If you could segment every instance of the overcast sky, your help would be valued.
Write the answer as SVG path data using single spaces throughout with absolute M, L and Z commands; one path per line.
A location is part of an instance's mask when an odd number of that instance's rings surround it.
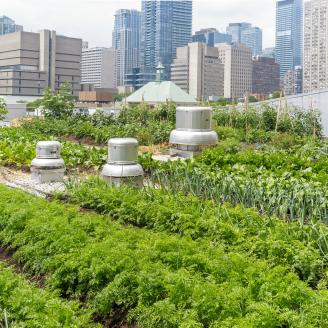
M 127 9 L 134 8 L 140 10 L 141 4 L 141 0 L 0 0 L 0 15 L 4 14 L 14 19 L 17 24 L 23 25 L 26 31 L 37 31 L 40 29 L 54 29 L 60 34 L 82 38 L 83 40 L 88 41 L 90 46 L 111 46 L 111 36 L 114 20 L 114 12 L 118 9 L 126 8 Z M 274 46 L 275 13 L 275 0 L 194 0 L 193 19 L 193 31 L 203 28 L 212 27 L 218 28 L 220 31 L 224 31 L 229 22 L 236 22 L 245 21 L 250 23 L 263 29 L 264 47 Z

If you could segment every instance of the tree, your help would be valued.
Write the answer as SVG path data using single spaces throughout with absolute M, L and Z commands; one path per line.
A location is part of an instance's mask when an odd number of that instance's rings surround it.
M 0 121 L 3 121 L 5 117 L 8 112 L 6 104 L 4 98 L 0 97 Z
M 31 107 L 38 108 L 42 108 L 42 111 L 45 117 L 59 119 L 65 118 L 73 115 L 74 104 L 75 105 L 73 96 L 71 94 L 71 90 L 70 86 L 68 82 L 64 82 L 59 89 L 58 93 L 54 93 L 50 88 L 45 89 L 44 93 L 42 98 L 37 100 L 31 104 Z
M 281 97 L 282 95 L 283 97 L 283 93 L 280 91 L 274 91 L 271 96 L 271 99 L 276 99 Z
M 249 102 L 252 103 L 258 102 L 258 100 L 255 96 L 251 95 L 249 97 Z

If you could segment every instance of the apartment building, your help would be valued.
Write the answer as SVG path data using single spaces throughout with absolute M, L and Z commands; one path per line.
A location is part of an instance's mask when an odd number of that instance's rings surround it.
M 304 48 L 303 71 L 303 91 L 306 93 L 322 89 L 328 88 L 328 0 L 313 0 L 305 2 L 304 15 Z
M 195 43 L 190 43 L 186 46 L 177 48 L 176 58 L 171 65 L 171 80 L 182 89 L 197 99 L 201 100 L 208 99 L 212 96 L 219 97 L 223 97 L 224 93 L 224 68 L 219 58 L 219 53 L 217 48 L 209 47 L 204 43 L 200 42 L 193 42 Z
M 252 50 L 244 45 L 240 44 L 217 44 L 216 47 L 218 49 L 219 57 L 221 61 L 224 66 L 224 97 L 230 99 L 234 99 L 243 98 L 244 96 L 252 91 Z

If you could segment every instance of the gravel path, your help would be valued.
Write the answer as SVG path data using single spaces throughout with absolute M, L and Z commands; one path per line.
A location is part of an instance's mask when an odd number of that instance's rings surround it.
M 44 184 L 37 183 L 30 178 L 30 173 L 9 169 L 4 167 L 0 167 L 0 183 L 4 184 L 10 187 L 15 188 L 21 189 L 31 194 L 41 197 L 46 197 L 50 195 L 55 192 L 61 192 L 65 190 L 65 183 L 60 182 L 54 183 L 42 183 Z

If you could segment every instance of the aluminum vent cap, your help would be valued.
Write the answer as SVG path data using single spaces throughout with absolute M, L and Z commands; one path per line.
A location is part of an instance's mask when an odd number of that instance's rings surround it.
M 57 141 L 41 141 L 37 143 L 36 150 L 36 157 L 40 159 L 56 159 L 61 158 L 61 144 Z
M 173 130 L 170 135 L 170 141 L 169 139 L 170 144 L 175 145 L 179 145 L 202 146 L 209 146 L 216 145 L 218 142 L 218 136 L 216 132 L 212 131 L 203 131 L 205 132 L 197 131 L 196 131 Z
M 113 138 L 108 141 L 108 149 L 109 147 L 108 156 L 108 163 L 125 164 L 130 164 L 137 163 L 138 157 L 138 141 L 133 138 Z

